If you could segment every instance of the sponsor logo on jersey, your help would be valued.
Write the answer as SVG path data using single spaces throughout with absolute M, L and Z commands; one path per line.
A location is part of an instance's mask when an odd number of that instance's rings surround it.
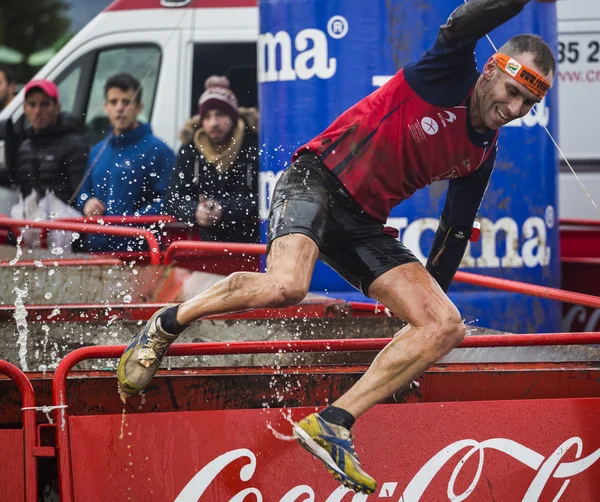
M 438 124 L 433 118 L 429 117 L 425 117 L 423 118 L 422 118 L 420 123 L 422 128 L 425 133 L 432 136 L 436 134 L 437 133 L 439 129 L 439 125 Z
M 418 144 L 427 139 L 426 138 L 426 137 L 419 121 L 418 120 L 413 123 L 414 124 L 409 124 L 408 126 L 415 141 Z

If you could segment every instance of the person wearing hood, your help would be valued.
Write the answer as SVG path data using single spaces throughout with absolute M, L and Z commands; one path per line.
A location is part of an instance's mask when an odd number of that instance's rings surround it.
M 198 226 L 201 239 L 208 241 L 258 242 L 258 165 L 256 123 L 258 119 L 256 109 L 239 109 L 237 98 L 230 88 L 229 80 L 224 76 L 210 76 L 205 83 L 205 91 L 199 98 L 198 115 L 191 118 L 185 125 L 181 133 L 182 146 L 178 156 L 177 167 L 173 174 L 167 199 L 167 211 L 185 223 Z
M 143 108 L 141 83 L 128 73 L 120 73 L 110 77 L 105 84 L 105 111 L 113 128 L 107 138 L 94 146 L 90 153 L 90 160 L 84 183 L 77 198 L 77 203 L 85 216 L 117 215 L 122 216 L 155 215 L 162 214 L 165 195 L 175 160 L 174 153 L 165 142 L 153 135 L 150 124 L 141 122 L 137 119 Z M 140 240 L 89 234 L 88 245 L 90 251 L 138 251 L 144 249 L 143 244 Z
M 77 189 L 85 171 L 89 150 L 83 138 L 84 127 L 75 117 L 61 112 L 61 107 L 58 89 L 54 83 L 48 80 L 32 80 L 25 87 L 24 114 L 31 127 L 26 130 L 24 139 L 18 148 L 15 175 L 24 199 L 36 190 L 38 200 L 43 198 L 47 192 L 51 192 L 67 205 Z

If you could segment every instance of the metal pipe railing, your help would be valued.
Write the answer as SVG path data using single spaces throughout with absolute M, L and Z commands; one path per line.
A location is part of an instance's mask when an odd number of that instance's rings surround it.
M 458 271 L 454 277 L 454 281 L 510 292 L 517 293 L 591 307 L 600 308 L 600 297 L 542 286 L 466 272 Z M 195 251 L 198 255 L 223 256 L 239 255 L 258 256 L 266 253 L 266 245 L 262 244 L 232 243 L 188 241 L 180 241 L 171 243 L 165 252 L 163 264 L 167 265 L 172 262 L 177 251 Z
M 23 425 L 24 456 L 25 498 L 25 502 L 38 502 L 37 469 L 37 461 L 34 455 L 34 450 L 37 445 L 36 420 L 36 404 L 34 392 L 31 382 L 21 370 L 12 364 L 0 359 L 0 374 L 4 375 L 13 380 L 19 389 L 21 396 L 21 408 L 30 408 L 21 410 Z
M 166 354 L 170 356 L 185 356 L 281 353 L 315 352 L 366 351 L 379 351 L 394 339 L 385 339 L 350 339 L 271 341 L 245 342 L 193 343 L 172 345 Z M 78 363 L 87 359 L 104 358 L 119 358 L 125 349 L 125 344 L 117 346 L 93 346 L 80 348 L 68 354 L 60 363 L 56 369 L 52 383 L 52 391 L 53 405 L 59 407 L 54 410 L 57 426 L 57 442 L 60 498 L 62 502 L 73 502 L 73 478 L 70 451 L 69 424 L 67 409 L 66 383 L 69 371 Z M 571 345 L 600 343 L 600 332 L 566 333 L 523 335 L 495 335 L 469 336 L 460 344 L 458 348 L 487 347 Z
M 266 254 L 266 244 L 236 243 L 213 242 L 195 241 L 177 241 L 170 244 L 165 251 L 163 259 L 163 264 L 168 265 L 174 261 L 174 256 L 181 251 L 194 251 L 196 255 L 207 256 L 230 256 L 234 255 L 242 257 L 256 257 Z
M 154 215 L 128 216 L 120 216 L 112 215 L 110 216 L 86 216 L 66 218 L 57 218 L 52 221 L 79 223 L 86 223 L 104 225 L 125 225 L 130 226 L 163 224 L 176 222 L 178 220 L 172 216 Z M 46 242 L 48 229 L 42 229 L 40 238 L 42 242 Z
M 7 261 L 0 261 L 0 268 L 11 267 L 42 267 L 65 266 L 85 266 L 89 265 L 104 266 L 116 266 L 123 265 L 123 261 L 117 258 L 92 257 L 88 258 L 63 258 L 51 259 L 29 260 L 18 260 L 13 266 Z
M 40 221 L 13 219 L 6 217 L 0 217 L 0 227 L 7 228 L 19 228 L 24 227 L 37 228 L 51 230 L 64 230 L 72 232 L 101 234 L 125 237 L 143 237 L 148 244 L 150 251 L 150 263 L 154 265 L 159 265 L 161 256 L 158 243 L 154 235 L 147 229 L 131 227 L 124 227 L 109 225 L 103 225 L 84 223 L 78 223 L 54 221 Z
M 113 215 L 109 216 L 85 216 L 73 218 L 58 218 L 52 221 L 77 222 L 99 224 L 127 224 L 146 225 L 177 222 L 178 220 L 172 216 L 162 215 L 151 215 L 129 216 L 120 216 Z
M 596 227 L 600 227 L 600 220 L 579 219 L 569 218 L 562 218 L 558 221 L 560 226 L 579 226 Z
M 471 273 L 458 271 L 454 278 L 455 281 L 509 292 L 525 294 L 525 295 L 560 301 L 567 303 L 600 308 L 600 297 L 586 294 L 567 291 L 555 288 L 529 284 L 511 280 L 497 278 Z

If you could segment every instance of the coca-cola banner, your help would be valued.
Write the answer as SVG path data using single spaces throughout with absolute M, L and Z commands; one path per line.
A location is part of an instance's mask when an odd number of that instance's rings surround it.
M 355 426 L 356 444 L 364 468 L 380 482 L 377 491 L 371 496 L 353 494 L 333 480 L 320 463 L 293 441 L 277 439 L 269 427 L 284 435 L 292 434 L 288 418 L 297 419 L 313 410 L 308 408 L 288 410 L 246 410 L 128 414 L 124 423 L 119 415 L 74 417 L 70 419 L 75 499 L 88 502 L 128 501 L 225 502 L 357 502 L 380 500 L 399 502 L 485 501 L 508 502 L 561 501 L 598 502 L 600 494 L 600 399 L 545 400 L 379 405 L 361 418 Z

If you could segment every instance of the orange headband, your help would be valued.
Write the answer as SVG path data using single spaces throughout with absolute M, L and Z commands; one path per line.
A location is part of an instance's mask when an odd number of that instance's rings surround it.
M 541 99 L 545 96 L 551 85 L 546 79 L 528 67 L 521 64 L 509 56 L 497 52 L 494 57 L 499 67 L 506 73 L 524 86 L 534 94 Z

